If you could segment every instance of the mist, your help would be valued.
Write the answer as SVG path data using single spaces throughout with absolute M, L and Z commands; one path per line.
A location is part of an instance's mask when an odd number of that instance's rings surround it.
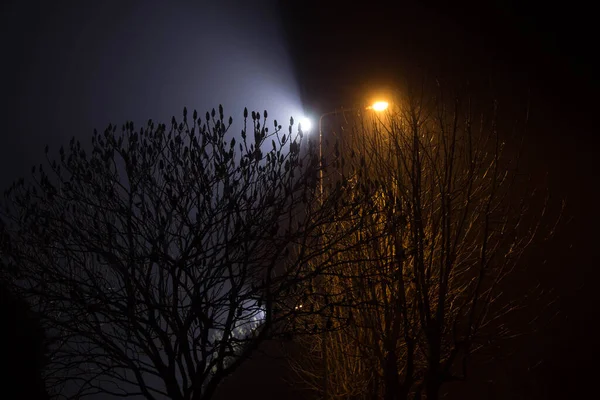
M 275 0 L 245 1 L 125 1 L 91 2 L 67 1 L 35 5 L 19 2 L 4 5 L 5 20 L 10 21 L 2 29 L 3 47 L 10 62 L 2 65 L 2 118 L 9 123 L 0 152 L 0 184 L 5 187 L 16 178 L 28 175 L 31 165 L 43 162 L 43 147 L 49 143 L 51 155 L 73 136 L 84 144 L 89 143 L 94 128 L 101 132 L 111 123 L 119 127 L 127 121 L 133 121 L 137 129 L 150 119 L 169 124 L 173 115 L 180 121 L 184 105 L 190 113 L 196 108 L 200 116 L 222 104 L 227 118 L 233 116 L 232 132 L 239 132 L 244 108 L 257 111 L 268 110 L 271 127 L 273 118 L 286 127 L 291 115 L 297 120 L 304 114 L 279 11 Z

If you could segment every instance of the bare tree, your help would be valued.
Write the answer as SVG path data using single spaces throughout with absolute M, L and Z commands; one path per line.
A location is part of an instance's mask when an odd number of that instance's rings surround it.
M 516 334 L 505 322 L 505 316 L 524 304 L 522 300 L 505 295 L 503 283 L 519 263 L 521 257 L 538 233 L 545 210 L 545 197 L 537 197 L 519 170 L 517 145 L 508 150 L 505 142 L 508 138 L 499 132 L 496 105 L 477 119 L 469 101 L 462 102 L 458 96 L 447 100 L 442 89 L 430 95 L 423 90 L 395 100 L 395 106 L 383 115 L 361 113 L 346 121 L 344 136 L 335 146 L 344 148 L 339 158 L 331 150 L 329 164 L 334 165 L 358 187 L 371 186 L 373 190 L 368 203 L 369 217 L 353 237 L 357 245 L 337 256 L 353 262 L 343 264 L 324 287 L 344 297 L 339 313 L 352 321 L 340 330 L 317 337 L 303 337 L 306 347 L 314 350 L 303 360 L 292 360 L 293 366 L 303 380 L 327 398 L 376 398 L 395 399 L 418 398 L 437 399 L 443 383 L 467 377 L 467 361 L 474 352 L 494 346 L 497 340 Z M 328 377 L 325 382 L 317 379 L 322 372 Z M 319 351 L 324 340 L 329 343 Z
M 341 202 L 340 189 L 317 201 L 316 182 L 319 162 L 313 145 L 303 146 L 302 133 L 292 133 L 293 119 L 286 135 L 275 120 L 272 133 L 266 126 L 267 114 L 244 111 L 244 125 L 240 138 L 228 133 L 233 120 L 225 121 L 222 107 L 200 119 L 194 110 L 192 122 L 188 124 L 186 109 L 181 124 L 173 118 L 171 128 L 151 122 L 136 133 L 132 123 L 125 124 L 120 135 L 112 125 L 102 134 L 94 133 L 89 157 L 81 143 L 71 140 L 68 152 L 60 148 L 60 160 L 48 161 L 51 171 L 33 167 L 33 182 L 17 181 L 6 193 L 6 206 L 1 215 L 4 224 L 2 261 L 12 267 L 14 287 L 35 306 L 52 342 L 46 382 L 51 392 L 65 398 L 79 398 L 100 393 L 104 396 L 185 399 L 209 399 L 221 381 L 244 361 L 261 342 L 289 328 L 295 308 L 295 289 L 304 278 L 303 267 L 325 251 L 319 236 L 330 221 L 355 218 L 350 202 Z M 328 234 L 329 255 L 343 250 L 344 232 L 337 230 Z

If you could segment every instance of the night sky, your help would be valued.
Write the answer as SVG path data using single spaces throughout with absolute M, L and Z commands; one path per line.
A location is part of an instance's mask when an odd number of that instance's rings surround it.
M 490 2 L 488 6 L 469 4 L 429 7 L 407 2 L 266 1 L 5 1 L 2 5 L 1 119 L 3 123 L 0 145 L 0 183 L 4 188 L 14 179 L 27 175 L 31 165 L 42 162 L 45 143 L 56 150 L 74 136 L 83 142 L 90 141 L 92 130 L 132 120 L 139 126 L 150 118 L 164 122 L 181 115 L 183 107 L 203 113 L 221 103 L 233 118 L 240 118 L 244 106 L 254 110 L 266 109 L 283 123 L 291 116 L 318 115 L 339 107 L 353 105 L 378 92 L 398 88 L 402 80 L 418 76 L 423 70 L 455 85 L 468 80 L 482 95 L 496 98 L 505 110 L 517 112 L 530 102 L 531 118 L 526 144 L 525 166 L 535 177 L 548 173 L 547 184 L 553 201 L 567 200 L 566 221 L 553 243 L 536 250 L 548 263 L 531 269 L 541 283 L 556 288 L 559 315 L 545 332 L 513 345 L 513 354 L 504 361 L 478 368 L 470 381 L 453 386 L 448 398 L 575 398 L 592 385 L 592 362 L 598 351 L 593 325 L 597 325 L 598 258 L 591 256 L 597 246 L 597 186 L 595 157 L 598 78 L 596 72 L 593 12 L 584 8 L 570 8 L 569 4 Z M 261 357 L 231 379 L 225 393 L 257 393 L 256 398 L 279 398 L 286 395 L 278 377 L 280 362 Z
M 299 118 L 303 113 L 299 91 L 281 19 L 274 2 L 265 1 L 259 6 L 229 0 L 222 2 L 190 1 L 167 3 L 160 1 L 107 1 L 11 2 L 3 5 L 3 20 L 9 23 L 3 26 L 2 45 L 5 55 L 2 67 L 2 85 L 3 117 L 10 122 L 10 134 L 3 135 L 0 169 L 15 169 L 15 164 L 30 164 L 38 161 L 45 143 L 55 144 L 66 143 L 71 136 L 88 141 L 94 128 L 101 132 L 111 123 L 120 126 L 130 119 L 139 127 L 151 118 L 155 121 L 169 122 L 172 116 L 181 117 L 184 105 L 190 110 L 197 109 L 201 116 L 222 103 L 226 113 L 240 120 L 245 105 L 252 110 L 267 110 L 282 122 L 293 115 Z

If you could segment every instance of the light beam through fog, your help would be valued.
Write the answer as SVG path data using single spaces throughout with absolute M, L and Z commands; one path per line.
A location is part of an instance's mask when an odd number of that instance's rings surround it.
M 187 107 L 190 116 L 195 108 L 203 119 L 206 112 L 223 104 L 226 121 L 231 115 L 234 122 L 228 135 L 238 135 L 242 127 L 244 106 L 250 112 L 268 110 L 267 126 L 272 133 L 275 118 L 286 133 L 291 115 L 297 121 L 294 128 L 296 133 L 300 120 L 305 133 L 309 130 L 308 121 L 304 119 L 298 88 L 275 2 L 265 0 L 258 2 L 232 1 L 211 2 L 205 1 L 171 2 L 157 1 L 113 2 L 72 2 L 69 8 L 62 3 L 46 4 L 35 16 L 23 6 L 16 6 L 15 18 L 23 18 L 23 30 L 30 22 L 39 23 L 39 32 L 34 36 L 22 41 L 27 69 L 15 78 L 15 93 L 4 94 L 14 99 L 15 117 L 22 121 L 11 142 L 0 149 L 0 160 L 5 163 L 1 168 L 27 176 L 30 166 L 43 160 L 43 147 L 48 142 L 53 158 L 61 144 L 67 147 L 70 137 L 75 136 L 85 148 L 90 148 L 92 129 L 101 132 L 111 123 L 119 128 L 127 121 L 133 121 L 138 131 L 150 119 L 170 126 L 171 115 L 181 122 L 183 108 Z M 258 327 L 265 316 L 261 306 L 248 304 L 247 308 L 252 310 L 247 326 L 236 326 L 235 334 L 242 338 Z M 4 187 L 17 176 L 5 175 L 0 182 Z M 248 126 L 251 132 L 252 121 L 249 117 Z
M 14 103 L 16 118 L 22 121 L 10 141 L 1 151 L 2 168 L 26 174 L 31 164 L 39 162 L 45 144 L 49 142 L 51 149 L 67 143 L 72 135 L 87 144 L 94 128 L 101 132 L 111 123 L 120 127 L 126 121 L 134 121 L 136 127 L 145 126 L 148 119 L 169 124 L 172 115 L 180 121 L 184 105 L 191 112 L 196 108 L 200 116 L 223 103 L 226 117 L 233 116 L 234 124 L 230 132 L 240 132 L 244 106 L 250 111 L 269 111 L 268 127 L 272 130 L 274 118 L 286 130 L 291 115 L 298 121 L 304 116 L 289 52 L 286 44 L 280 15 L 273 0 L 255 2 L 235 1 L 202 1 L 166 2 L 153 0 L 128 2 L 72 2 L 69 7 L 62 3 L 48 3 L 35 12 L 17 3 L 13 17 L 23 19 L 22 31 L 8 32 L 14 37 L 23 38 L 29 24 L 37 23 L 39 31 L 33 38 L 21 39 L 27 69 L 18 72 L 13 92 L 3 94 Z M 10 175 L 2 183 L 5 187 L 14 177 Z

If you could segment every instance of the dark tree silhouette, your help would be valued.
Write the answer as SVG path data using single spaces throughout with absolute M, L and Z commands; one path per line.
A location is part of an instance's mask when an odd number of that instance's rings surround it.
M 33 170 L 33 182 L 18 181 L 6 192 L 6 206 L 1 214 L 11 246 L 3 257 L 6 263 L 18 267 L 11 282 L 33 304 L 53 341 L 46 380 L 51 391 L 65 398 L 79 398 L 95 394 L 196 400 L 210 398 L 221 381 L 241 364 L 262 341 L 284 332 L 294 312 L 295 289 L 304 278 L 301 268 L 325 250 L 317 244 L 325 222 L 356 218 L 351 202 L 341 201 L 341 189 L 318 201 L 315 186 L 319 162 L 313 145 L 306 145 L 301 132 L 292 133 L 293 119 L 285 134 L 275 120 L 272 133 L 266 126 L 267 114 L 244 111 L 243 129 L 239 137 L 228 132 L 233 119 L 225 120 L 222 107 L 200 119 L 195 111 L 190 123 L 185 109 L 182 123 L 173 119 L 171 127 L 151 122 L 136 133 L 132 123 L 125 124 L 120 135 L 112 125 L 102 134 L 93 133 L 91 154 L 78 142 L 71 140 L 68 152 L 60 148 L 60 160 L 49 161 L 50 173 L 41 165 Z M 343 251 L 343 231 L 331 231 L 328 237 L 329 252 Z
M 1 367 L 3 372 L 0 376 L 0 385 L 4 398 L 23 398 L 35 400 L 41 400 L 50 398 L 45 389 L 42 373 L 47 361 L 46 354 L 46 337 L 37 315 L 33 313 L 28 304 L 11 291 L 8 285 L 4 282 L 0 282 L 0 317 L 3 327 L 0 341 Z
M 301 338 L 307 348 L 306 357 L 291 362 L 305 383 L 328 398 L 437 399 L 444 383 L 467 378 L 467 360 L 473 353 L 492 349 L 498 340 L 520 333 L 505 323 L 505 316 L 527 303 L 524 299 L 506 296 L 506 280 L 519 264 L 521 257 L 538 233 L 546 205 L 546 196 L 535 196 L 518 166 L 518 152 L 508 149 L 499 129 L 495 103 L 483 117 L 475 114 L 469 101 L 461 102 L 457 96 L 447 100 L 441 87 L 438 92 L 413 92 L 396 100 L 393 107 L 381 114 L 365 111 L 349 113 L 343 136 L 334 146 L 344 149 L 328 161 L 330 165 L 338 165 L 356 188 L 369 186 L 375 189 L 368 202 L 369 216 L 354 235 L 356 246 L 337 256 L 351 261 L 327 276 L 321 288 L 340 300 L 335 312 L 352 322 L 322 335 Z M 302 307 L 321 302 L 318 296 L 309 296 Z M 554 228 L 550 227 L 540 237 L 550 234 Z

